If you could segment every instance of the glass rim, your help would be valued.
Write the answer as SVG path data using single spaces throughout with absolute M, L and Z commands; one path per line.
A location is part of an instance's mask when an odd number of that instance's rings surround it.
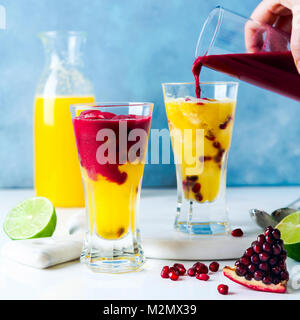
M 239 82 L 235 81 L 200 81 L 200 85 L 216 85 L 220 84 L 227 85 L 239 85 Z M 162 86 L 170 85 L 174 86 L 185 85 L 191 85 L 195 86 L 195 82 L 181 82 L 173 82 L 168 83 L 162 83 Z
M 203 25 L 199 35 L 198 38 L 195 51 L 195 57 L 198 57 L 198 48 L 200 44 L 200 41 L 204 32 L 205 31 L 208 24 L 211 20 L 214 15 L 217 14 L 218 19 L 217 23 L 213 32 L 213 37 L 212 35 L 211 40 L 207 48 L 203 49 L 205 50 L 204 56 L 207 55 L 215 40 L 221 24 L 222 16 L 223 13 L 225 9 L 221 6 L 216 6 L 215 8 L 211 10 Z
M 86 102 L 82 103 L 70 104 L 70 109 L 79 107 L 88 108 L 106 108 L 129 107 L 135 107 L 139 106 L 144 107 L 149 107 L 153 108 L 154 104 L 155 103 L 149 102 L 132 102 L 128 101 L 124 102 L 123 101 L 117 102 L 100 102 L 94 101 L 96 102 Z

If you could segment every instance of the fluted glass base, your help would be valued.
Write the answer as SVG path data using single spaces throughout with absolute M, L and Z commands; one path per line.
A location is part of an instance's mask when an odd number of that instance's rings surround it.
M 130 232 L 121 238 L 116 240 L 106 240 L 94 234 L 86 234 L 86 237 L 80 259 L 81 263 L 85 264 L 95 272 L 112 273 L 121 273 L 132 272 L 141 270 L 145 262 L 144 254 L 139 239 L 139 232 L 134 235 Z
M 225 234 L 229 233 L 230 229 L 229 225 L 226 205 L 222 198 L 214 202 L 198 203 L 196 201 L 186 200 L 179 195 L 177 205 L 177 213 L 175 219 L 174 226 L 176 230 L 189 234 L 198 235 L 208 235 Z

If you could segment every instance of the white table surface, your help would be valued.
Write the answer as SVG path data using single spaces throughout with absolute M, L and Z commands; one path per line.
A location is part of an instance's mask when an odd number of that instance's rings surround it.
M 248 299 L 300 299 L 300 290 L 292 289 L 290 280 L 287 294 L 276 294 L 253 291 L 232 282 L 223 276 L 221 271 L 211 275 L 210 280 L 206 282 L 188 277 L 182 277 L 180 281 L 174 282 L 168 279 L 161 279 L 160 274 L 162 266 L 174 264 L 173 260 L 149 259 L 143 271 L 136 273 L 113 275 L 94 273 L 85 266 L 80 264 L 78 260 L 41 270 L 16 263 L 0 256 L 0 299 L 99 299 L 103 300 L 118 299 L 128 299 L 132 300 L 147 299 Z M 248 209 L 253 208 L 259 208 L 269 211 L 284 206 L 300 196 L 300 187 L 270 187 L 250 188 L 229 188 L 227 193 L 228 205 L 230 212 L 230 219 L 234 218 L 234 224 L 239 225 L 239 216 L 241 222 L 248 218 Z M 153 211 L 164 212 L 172 222 L 173 218 L 176 199 L 176 190 L 155 189 L 143 189 L 140 209 L 141 225 L 141 233 L 145 229 Z M 8 211 L 20 201 L 34 195 L 33 190 L 14 189 L 16 190 L 0 190 L 0 225 L 2 226 L 3 220 Z M 225 296 L 220 295 L 216 290 L 219 283 L 229 284 L 230 295 Z M 287 264 L 290 272 L 295 266 L 300 264 L 288 258 Z M 1 229 L 0 236 L 0 246 L 9 240 Z M 221 267 L 234 264 L 234 260 L 229 261 L 219 261 Z M 194 261 L 176 261 L 182 263 L 187 267 L 192 265 Z M 71 209 L 69 217 L 67 212 L 63 213 L 65 221 L 72 216 Z M 253 225 L 253 230 L 260 230 Z M 169 205 L 172 201 L 174 206 Z

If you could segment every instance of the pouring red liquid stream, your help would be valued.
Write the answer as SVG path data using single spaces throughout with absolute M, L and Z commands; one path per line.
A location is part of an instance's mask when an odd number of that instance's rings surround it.
M 267 89 L 296 100 L 296 101 L 300 101 L 300 77 L 295 66 L 291 51 L 286 51 L 284 52 L 265 52 L 251 53 L 233 54 L 211 55 L 197 57 L 194 62 L 192 70 L 195 78 L 195 87 L 196 97 L 200 99 L 201 91 L 199 80 L 199 76 L 203 65 L 214 70 L 219 71 L 260 87 Z

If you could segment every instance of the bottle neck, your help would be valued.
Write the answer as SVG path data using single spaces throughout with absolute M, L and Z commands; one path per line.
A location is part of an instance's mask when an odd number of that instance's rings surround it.
M 41 38 L 44 46 L 46 58 L 46 67 L 48 68 L 55 69 L 60 67 L 71 68 L 78 68 L 83 67 L 82 55 L 82 51 L 85 39 L 81 33 L 73 32 L 49 32 L 41 34 Z
M 50 52 L 46 57 L 46 68 L 49 69 L 58 69 L 63 67 L 68 69 L 75 68 L 82 68 L 83 66 L 83 62 L 81 58 L 71 53 L 72 54 L 66 55 L 60 55 L 56 53 L 58 52 Z
M 40 35 L 45 50 L 46 64 L 41 76 L 36 92 L 37 95 L 50 96 L 82 96 L 93 96 L 93 87 L 89 80 L 84 75 L 85 72 L 82 57 L 82 51 L 85 40 L 81 32 L 47 32 Z

